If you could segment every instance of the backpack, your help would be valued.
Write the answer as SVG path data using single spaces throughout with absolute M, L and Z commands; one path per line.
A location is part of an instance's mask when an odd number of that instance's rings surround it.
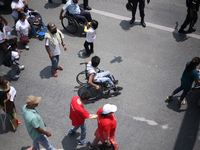
M 189 7 L 190 7 L 192 0 L 186 0 L 186 6 Z
M 3 64 L 7 67 L 11 67 L 13 61 L 11 60 L 12 50 L 11 46 L 9 46 L 8 49 L 3 56 L 2 61 Z

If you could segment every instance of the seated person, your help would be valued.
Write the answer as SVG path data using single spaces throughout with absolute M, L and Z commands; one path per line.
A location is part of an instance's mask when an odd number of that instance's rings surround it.
M 60 14 L 60 20 L 64 19 L 63 18 L 63 16 L 62 15 L 65 10 L 68 10 L 70 14 L 73 14 L 76 20 L 77 20 L 83 23 L 83 24 L 87 24 L 87 22 L 91 22 L 92 18 L 91 19 L 91 14 L 89 12 L 81 11 L 79 6 L 78 4 L 78 0 L 69 0 L 62 8 Z
M 24 8 L 24 12 L 23 13 L 25 14 L 26 18 L 27 19 L 29 23 L 34 24 L 39 24 L 39 21 L 42 19 L 37 15 L 33 16 L 35 15 L 31 15 L 31 13 L 36 13 L 37 11 L 36 10 L 34 11 L 29 10 L 29 9 L 26 5 Z
M 87 61 L 85 62 L 87 65 L 87 72 L 89 76 L 88 84 L 91 84 L 89 85 L 96 87 L 94 88 L 99 89 L 99 86 L 93 83 L 94 82 L 104 82 L 102 83 L 108 82 L 110 87 L 116 92 L 117 92 L 123 89 L 124 88 L 114 85 L 118 83 L 118 80 L 114 80 L 114 79 L 110 72 L 108 71 L 98 73 L 97 70 L 97 66 L 98 66 L 100 62 L 100 58 L 97 56 L 93 56 L 95 57 L 92 57 L 91 61 Z

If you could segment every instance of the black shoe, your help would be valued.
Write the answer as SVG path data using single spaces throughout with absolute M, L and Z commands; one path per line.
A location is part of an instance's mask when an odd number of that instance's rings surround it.
M 146 25 L 145 22 L 143 21 L 145 20 L 141 20 L 141 24 L 145 29 Z
M 182 29 L 179 29 L 178 33 L 184 34 L 188 33 L 184 30 Z
M 52 0 L 48 0 L 49 3 L 52 3 Z
M 129 23 L 132 24 L 134 23 L 135 19 L 131 19 Z
M 111 81 L 116 85 L 118 84 L 118 80 L 113 80 L 115 81 Z
M 66 0 L 62 0 L 62 3 L 65 4 L 66 4 Z
M 192 27 L 191 26 L 188 30 L 188 33 L 191 33 L 196 31 L 196 29 Z
M 83 56 L 85 56 L 89 57 L 90 55 L 91 54 L 83 53 Z
M 89 6 L 85 6 L 84 9 L 89 10 L 93 9 Z
M 123 89 L 123 87 L 119 87 L 119 85 L 117 88 L 113 88 L 114 92 L 117 93 Z

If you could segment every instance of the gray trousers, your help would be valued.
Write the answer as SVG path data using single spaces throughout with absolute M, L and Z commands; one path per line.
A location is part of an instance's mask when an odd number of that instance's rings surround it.
M 12 69 L 10 73 L 12 79 L 13 78 L 14 78 L 15 75 L 19 75 L 20 71 L 19 65 L 17 64 L 13 64 L 12 67 Z

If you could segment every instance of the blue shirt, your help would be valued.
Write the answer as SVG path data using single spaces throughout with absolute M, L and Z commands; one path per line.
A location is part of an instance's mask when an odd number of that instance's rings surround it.
M 189 90 L 190 90 L 192 86 L 193 81 L 198 81 L 199 79 L 198 71 L 196 69 L 196 68 L 188 72 L 187 70 L 186 72 L 186 68 L 184 71 L 181 79 L 181 86 L 184 88 L 182 89 Z M 188 66 L 190 62 L 189 62 L 185 65 Z
M 76 4 L 72 2 L 74 1 L 73 0 L 69 0 L 62 8 L 63 10 L 67 10 L 70 12 L 68 13 L 75 14 L 80 14 L 81 10 L 80 12 L 80 8 L 77 2 Z
M 33 139 L 31 140 L 35 140 L 43 134 L 41 133 L 40 133 L 35 129 L 39 127 L 42 129 L 46 131 L 44 123 L 41 117 L 38 112 L 34 107 L 34 109 L 30 109 L 26 108 L 27 104 L 23 106 L 22 111 L 24 121 L 28 132 L 30 137 Z

